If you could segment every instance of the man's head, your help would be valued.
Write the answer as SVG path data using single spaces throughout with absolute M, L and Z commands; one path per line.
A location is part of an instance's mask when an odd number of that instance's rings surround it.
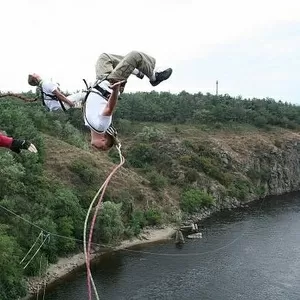
M 32 86 L 38 86 L 39 82 L 41 81 L 41 77 L 38 74 L 34 73 L 33 74 L 29 74 L 28 77 L 28 84 Z
M 91 131 L 91 145 L 99 150 L 106 151 L 113 147 L 114 143 L 114 139 L 112 136 L 105 132 L 106 133 L 97 133 L 93 131 Z

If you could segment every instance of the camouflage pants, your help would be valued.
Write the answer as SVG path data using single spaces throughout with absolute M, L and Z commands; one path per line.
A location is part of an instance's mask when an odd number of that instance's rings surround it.
M 144 53 L 136 51 L 133 51 L 124 56 L 112 54 L 102 53 L 99 57 L 96 64 L 96 78 L 101 80 L 107 77 L 108 80 L 116 81 L 127 80 L 132 73 L 134 69 L 137 69 L 150 79 L 152 75 L 155 67 L 156 60 L 152 57 Z

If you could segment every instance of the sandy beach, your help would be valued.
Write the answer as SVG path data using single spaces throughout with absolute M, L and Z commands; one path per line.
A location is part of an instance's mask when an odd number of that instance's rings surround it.
M 29 294 L 28 296 L 22 299 L 23 300 L 29 299 L 31 297 L 39 290 L 42 290 L 46 284 L 47 285 L 53 283 L 57 280 L 73 271 L 77 268 L 83 266 L 85 263 L 84 252 L 75 254 L 68 257 L 60 258 L 57 263 L 50 265 L 45 276 L 42 278 L 38 277 L 34 277 L 28 278 Z M 109 251 L 115 251 L 142 244 L 154 242 L 156 241 L 170 239 L 175 232 L 175 228 L 170 226 L 162 229 L 147 229 L 142 232 L 138 238 L 134 238 L 130 240 L 126 240 L 122 241 L 120 245 L 113 248 Z M 94 252 L 91 256 L 91 259 L 93 259 L 104 253 L 103 251 L 99 253 Z

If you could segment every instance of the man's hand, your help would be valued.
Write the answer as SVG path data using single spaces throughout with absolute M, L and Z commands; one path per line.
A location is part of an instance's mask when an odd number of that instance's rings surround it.
M 120 81 L 115 83 L 108 87 L 114 91 L 119 91 L 120 88 L 122 84 L 126 83 L 126 80 L 122 80 L 124 81 Z
M 34 153 L 37 153 L 37 149 L 36 148 L 33 144 L 28 141 L 25 140 L 13 139 L 12 145 L 11 145 L 10 149 L 13 151 L 17 153 L 20 153 L 22 148 L 23 149 L 24 149 Z

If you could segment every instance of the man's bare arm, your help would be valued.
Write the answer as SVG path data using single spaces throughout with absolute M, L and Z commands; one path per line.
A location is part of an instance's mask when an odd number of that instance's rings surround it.
M 71 101 L 65 96 L 57 89 L 53 91 L 53 93 L 58 99 L 67 104 L 71 107 L 74 107 L 74 103 Z
M 121 81 L 116 83 L 109 87 L 113 90 L 111 91 L 113 91 L 109 98 L 106 106 L 103 112 L 101 113 L 105 116 L 110 116 L 112 115 L 117 103 L 120 87 L 121 84 L 125 82 L 126 81 Z

